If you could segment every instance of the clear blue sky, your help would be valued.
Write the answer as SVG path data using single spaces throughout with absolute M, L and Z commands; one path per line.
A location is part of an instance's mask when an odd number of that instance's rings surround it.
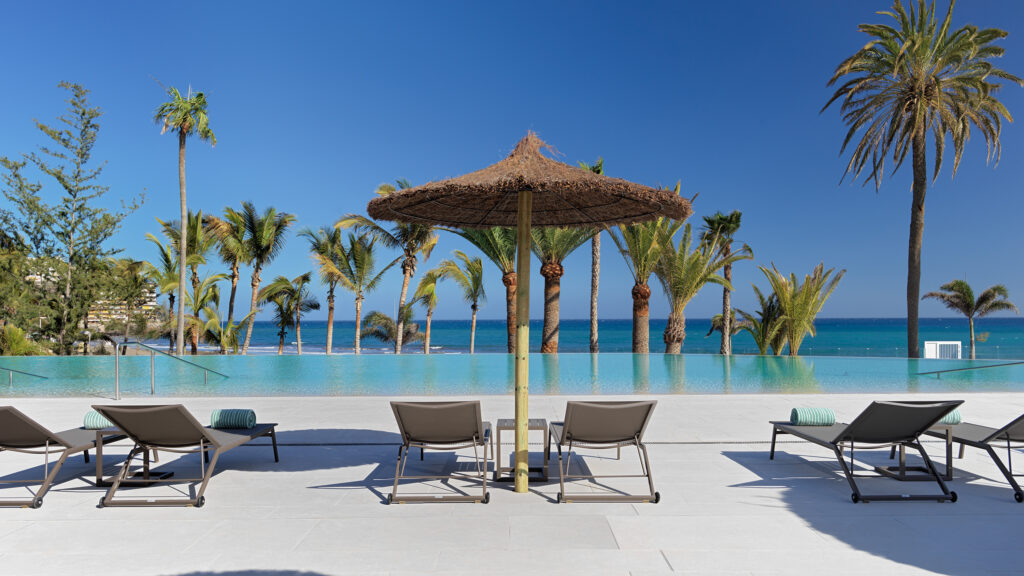
M 550 2 L 490 3 L 186 2 L 168 6 L 149 3 L 18 2 L 5 6 L 1 49 L 6 87 L 0 94 L 0 155 L 32 151 L 41 141 L 31 119 L 52 122 L 64 109 L 61 79 L 82 83 L 105 113 L 95 157 L 109 162 L 103 177 L 111 205 L 145 190 L 146 202 L 114 240 L 136 259 L 153 256 L 143 234 L 158 230 L 154 218 L 176 218 L 178 198 L 176 139 L 155 127 L 151 115 L 165 96 L 157 82 L 207 92 L 217 147 L 190 140 L 187 161 L 189 205 L 209 213 L 250 200 L 296 214 L 302 227 L 331 224 L 345 212 L 363 211 L 377 184 L 402 177 L 416 183 L 458 175 L 498 161 L 530 129 L 555 146 L 569 164 L 604 157 L 606 173 L 652 185 L 681 183 L 685 196 L 700 193 L 691 222 L 716 211 L 742 210 L 741 240 L 754 247 L 756 261 L 736 266 L 734 304 L 752 306 L 751 282 L 766 283 L 755 265 L 775 262 L 783 271 L 808 272 L 820 261 L 848 272 L 822 316 L 839 317 L 904 316 L 910 165 L 880 189 L 838 183 L 847 159 L 837 156 L 845 130 L 835 109 L 818 114 L 832 92 L 825 85 L 837 63 L 866 43 L 856 24 L 880 21 L 889 1 L 671 2 L 670 3 Z M 997 169 L 986 165 L 983 139 L 971 141 L 956 179 L 951 179 L 951 157 L 927 195 L 923 290 L 960 277 L 979 287 L 1004 282 L 1015 300 L 1024 305 L 1021 216 L 1024 211 L 1024 125 L 1004 126 L 1002 160 Z M 1007 28 L 1005 69 L 1024 76 L 1024 2 L 962 1 L 954 22 Z M 600 315 L 605 318 L 629 318 L 631 278 L 607 235 L 603 246 Z M 588 314 L 589 247 L 566 260 L 561 317 L 582 318 Z M 294 237 L 264 277 L 293 276 L 313 268 L 303 241 Z M 364 309 L 394 310 L 401 278 L 393 271 L 382 289 L 369 297 Z M 503 287 L 491 266 L 482 318 L 503 318 Z M 687 308 L 688 317 L 708 317 L 720 308 L 720 289 L 710 286 Z M 463 318 L 469 315 L 454 286 L 443 287 L 437 318 Z M 1000 95 L 1012 113 L 1024 118 L 1024 89 L 1011 86 Z M 428 266 L 466 243 L 445 234 Z M 652 317 L 668 314 L 664 296 L 654 287 Z M 339 294 L 339 319 L 352 319 L 349 294 Z M 534 279 L 533 317 L 541 316 L 540 275 Z M 948 315 L 937 303 L 925 302 L 922 316 Z

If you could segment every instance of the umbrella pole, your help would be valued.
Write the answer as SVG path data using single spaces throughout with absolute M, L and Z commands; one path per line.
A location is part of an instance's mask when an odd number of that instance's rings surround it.
M 515 457 L 514 486 L 515 492 L 524 493 L 528 491 L 528 476 L 529 472 L 528 451 L 529 325 L 530 266 L 531 250 L 532 191 L 526 190 L 518 193 L 517 249 L 516 338 L 515 371 Z

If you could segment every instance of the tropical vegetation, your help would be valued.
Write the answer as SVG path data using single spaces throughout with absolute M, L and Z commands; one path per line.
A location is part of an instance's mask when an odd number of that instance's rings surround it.
M 968 319 L 969 327 L 969 358 L 973 360 L 976 355 L 975 319 L 984 317 L 994 312 L 1007 311 L 1019 312 L 1017 308 L 1008 298 L 1008 291 L 1004 285 L 994 285 L 984 290 L 975 298 L 972 288 L 966 280 L 955 280 L 942 285 L 938 291 L 928 292 L 921 299 L 935 299 L 939 301 L 949 309 L 961 313 Z
M 805 275 L 802 283 L 794 273 L 787 276 L 778 271 L 773 263 L 770 267 L 760 266 L 759 268 L 768 280 L 777 299 L 782 318 L 782 332 L 785 336 L 789 349 L 789 356 L 797 356 L 804 337 L 809 334 L 813 337 L 816 333 L 814 323 L 816 317 L 846 272 L 842 270 L 833 276 L 834 268 L 825 271 L 823 262 L 815 267 L 811 274 Z
M 544 278 L 544 308 L 541 347 L 541 353 L 558 353 L 560 280 L 564 273 L 563 262 L 565 258 L 593 236 L 597 231 L 591 228 L 547 227 L 549 228 L 536 228 L 531 231 L 532 242 L 531 249 L 541 263 L 540 273 Z

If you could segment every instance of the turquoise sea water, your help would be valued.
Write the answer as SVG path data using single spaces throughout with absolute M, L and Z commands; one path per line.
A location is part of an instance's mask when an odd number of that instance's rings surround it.
M 816 323 L 817 337 L 805 339 L 800 351 L 802 355 L 883 356 L 906 357 L 906 321 L 901 319 L 819 319 Z M 995 359 L 1024 359 L 1024 318 L 985 318 L 977 321 L 977 357 Z M 432 349 L 434 353 L 468 352 L 470 324 L 468 320 L 434 320 L 432 327 Z M 920 340 L 960 340 L 963 344 L 963 355 L 967 356 L 968 325 L 964 318 L 921 319 Z M 599 322 L 600 352 L 631 352 L 631 319 L 621 320 L 603 320 Z M 705 338 L 710 322 L 706 319 L 688 319 L 684 353 L 718 353 L 720 338 L 717 333 Z M 560 327 L 559 352 L 589 352 L 589 320 L 563 320 Z M 478 321 L 477 352 L 506 352 L 505 321 Z M 268 322 L 256 322 L 251 353 L 277 353 L 277 328 Z M 302 325 L 304 352 L 324 353 L 326 339 L 326 322 L 308 321 Z M 334 352 L 351 352 L 355 322 L 335 322 Z M 651 352 L 664 352 L 662 336 L 665 325 L 664 319 L 651 319 Z M 749 334 L 741 333 L 734 337 L 734 352 L 741 354 L 756 354 L 757 350 Z M 538 351 L 540 344 L 541 321 L 531 321 L 531 350 Z M 369 353 L 391 350 L 376 340 L 363 339 L 362 346 Z M 294 334 L 286 336 L 286 352 L 295 353 Z M 422 352 L 422 343 L 415 343 L 404 351 L 411 353 Z
M 920 372 L 997 364 L 992 361 L 912 360 L 899 358 L 731 356 L 692 354 L 681 355 L 585 354 L 530 355 L 531 394 L 672 394 L 918 392 L 1024 391 L 1024 364 L 947 373 L 939 377 Z M 376 355 L 199 356 L 193 361 L 230 376 L 223 379 L 211 373 L 206 383 L 201 369 L 168 358 L 156 357 L 156 396 L 252 396 L 437 395 L 481 396 L 512 393 L 514 377 L 512 356 L 506 354 Z M 16 375 L 13 385 L 0 384 L 1 396 L 91 396 L 109 398 L 114 394 L 114 357 L 4 358 L 0 365 L 49 376 L 47 381 Z M 120 357 L 120 390 L 126 397 L 148 397 L 150 390 L 150 358 L 142 356 Z

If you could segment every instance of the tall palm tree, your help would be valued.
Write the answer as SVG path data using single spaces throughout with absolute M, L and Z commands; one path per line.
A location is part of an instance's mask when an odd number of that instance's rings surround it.
M 748 332 L 752 337 L 759 350 L 759 355 L 766 355 L 770 347 L 773 355 L 779 356 L 786 343 L 785 333 L 782 329 L 785 321 L 780 308 L 777 296 L 773 292 L 766 298 L 757 286 L 753 285 L 760 309 L 757 313 L 757 317 L 742 310 L 736 309 L 737 313 L 744 319 L 739 325 L 741 329 Z
M 191 355 L 198 355 L 198 343 L 200 333 L 204 331 L 204 323 L 200 318 L 201 311 L 210 305 L 219 306 L 220 294 L 218 283 L 228 277 L 224 274 L 215 274 L 202 279 L 191 292 L 186 292 L 184 302 L 188 306 L 192 313 L 189 319 L 188 327 L 191 343 Z
M 302 355 L 301 320 L 302 314 L 314 310 L 319 310 L 320 305 L 317 299 L 310 294 L 309 285 L 312 280 L 312 272 L 306 272 L 290 280 L 283 276 L 278 276 L 261 291 L 260 299 L 264 301 L 273 301 L 276 306 L 278 298 L 283 297 L 284 310 L 291 315 L 297 342 L 297 354 Z
M 404 308 L 410 281 L 421 258 L 425 262 L 436 245 L 438 237 L 435 227 L 425 224 L 396 222 L 388 231 L 369 218 L 356 214 L 347 214 L 337 221 L 336 227 L 351 228 L 369 233 L 388 247 L 401 250 L 403 255 L 402 265 L 403 279 L 398 308 Z M 374 193 L 382 196 L 390 194 L 397 190 L 411 187 L 411 183 L 403 179 L 396 180 L 397 187 L 389 184 L 381 184 Z M 400 354 L 404 339 L 404 316 L 398 318 L 398 329 L 396 333 L 395 348 L 396 354 Z
M 326 355 L 331 355 L 333 346 L 333 325 L 335 309 L 335 292 L 339 282 L 343 282 L 345 278 L 341 270 L 346 266 L 342 263 L 347 257 L 344 248 L 341 230 L 335 227 L 323 227 L 315 231 L 305 228 L 298 234 L 308 240 L 311 255 L 318 266 L 318 270 L 321 282 L 327 286 L 328 315 L 327 320 Z
M 788 343 L 790 356 L 797 356 L 803 339 L 808 333 L 813 337 L 816 333 L 814 325 L 815 318 L 844 275 L 845 269 L 833 276 L 834 269 L 824 270 L 822 262 L 809 275 L 805 275 L 803 283 L 799 282 L 796 275 L 792 274 L 788 277 L 779 272 L 773 263 L 770 269 L 763 266 L 759 267 L 767 278 L 778 300 L 783 319 L 783 332 Z
M 483 280 L 483 263 L 481 257 L 470 257 L 460 250 L 453 251 L 455 259 L 447 259 L 442 261 L 439 266 L 445 276 L 453 280 L 462 289 L 464 300 L 471 304 L 472 317 L 471 324 L 470 353 L 475 353 L 475 339 L 478 305 L 486 300 L 485 290 Z
M 1007 32 L 997 29 L 980 29 L 971 24 L 951 31 L 953 1 L 941 22 L 937 20 L 934 1 L 918 0 L 916 12 L 912 6 L 908 15 L 900 0 L 895 0 L 891 12 L 881 12 L 895 20 L 894 24 L 861 24 L 858 29 L 872 38 L 865 46 L 839 64 L 828 84 L 832 85 L 846 77 L 822 110 L 840 99 L 843 118 L 849 127 L 840 153 L 861 133 L 844 173 L 858 179 L 865 167 L 870 168 L 865 180 L 873 180 L 877 191 L 880 187 L 887 157 L 891 153 L 895 172 L 911 152 L 913 177 L 907 277 L 908 357 L 919 357 L 918 318 L 925 198 L 928 182 L 926 155 L 927 136 L 931 132 L 935 153 L 932 180 L 938 177 L 948 132 L 954 147 L 954 177 L 973 126 L 986 140 L 989 162 L 994 157 L 997 164 L 1001 152 L 1000 137 L 1002 119 L 1012 120 L 1010 113 L 996 97 L 1003 80 L 1024 86 L 1024 80 L 994 66 L 992 60 L 1003 55 L 1005 49 L 992 43 L 1007 36 Z
M 558 353 L 560 279 L 564 273 L 563 262 L 565 258 L 595 234 L 596 229 L 583 227 L 567 228 L 548 227 L 531 229 L 531 249 L 541 262 L 540 274 L 545 277 L 544 296 L 545 300 L 541 350 L 542 353 Z
M 155 261 L 150 261 L 146 271 L 147 277 L 155 283 L 159 292 L 168 296 L 168 309 L 169 317 L 173 317 L 175 313 L 175 292 L 178 287 L 178 265 L 176 255 L 169 244 L 165 245 L 154 235 L 147 233 L 145 238 L 158 248 L 158 255 Z M 169 349 L 173 354 L 175 344 L 174 340 L 175 330 L 173 324 L 168 332 L 170 336 Z
M 507 336 L 507 347 L 508 353 L 515 353 L 516 319 L 516 291 L 517 287 L 516 260 L 517 241 L 515 228 L 495 227 L 486 229 L 450 229 L 448 230 L 463 237 L 475 246 L 498 267 L 502 274 L 502 282 L 505 287 Z
M 357 235 L 349 232 L 347 245 L 340 246 L 340 260 L 336 262 L 318 255 L 314 256 L 321 268 L 326 268 L 330 274 L 338 280 L 338 285 L 355 294 L 355 313 L 356 329 L 354 337 L 354 354 L 360 354 L 361 324 L 362 320 L 361 308 L 365 295 L 378 287 L 385 272 L 401 260 L 401 257 L 394 259 L 378 272 L 376 268 L 376 260 L 375 239 L 365 234 Z
M 217 245 L 217 236 L 207 227 L 201 210 L 195 213 L 188 211 L 188 219 L 186 241 L 187 266 L 191 273 L 191 283 L 193 292 L 198 291 L 200 282 L 199 271 L 199 266 L 207 263 L 206 257 Z M 158 218 L 157 220 L 163 228 L 163 232 L 175 249 L 180 253 L 181 236 L 178 222 L 164 222 Z M 192 340 L 191 345 L 193 350 L 197 349 L 199 335 L 197 331 L 189 330 Z M 198 319 L 198 311 L 192 317 Z
M 259 297 L 262 269 L 278 255 L 285 245 L 287 229 L 295 222 L 295 217 L 287 213 L 279 213 L 272 207 L 268 207 L 261 215 L 251 202 L 243 202 L 241 211 L 245 229 L 245 238 L 246 252 L 249 257 L 252 268 L 251 287 L 252 292 L 250 308 L 251 318 L 247 325 L 242 351 L 243 355 L 247 354 L 252 334 Z
M 666 345 L 666 354 L 680 354 L 685 338 L 685 307 L 707 283 L 723 285 L 729 284 L 717 273 L 727 264 L 752 257 L 746 254 L 733 254 L 727 257 L 720 250 L 717 238 L 713 237 L 694 246 L 690 224 L 686 224 L 677 248 L 673 242 L 672 229 L 663 225 L 661 237 L 663 245 L 663 252 L 655 271 L 669 300 L 671 309 L 663 338 Z
M 622 225 L 618 227 L 619 235 L 614 228 L 609 230 L 610 236 L 623 257 L 634 280 L 634 285 L 631 291 L 633 302 L 633 319 L 632 350 L 634 354 L 649 354 L 649 300 L 651 293 L 648 281 L 658 265 L 666 247 L 670 247 L 672 240 L 677 232 L 682 226 L 682 222 L 660 219 L 631 225 Z
M 187 217 L 185 163 L 186 138 L 196 134 L 201 140 L 210 142 L 212 147 L 216 145 L 216 138 L 209 126 L 209 117 L 207 111 L 207 101 L 204 92 L 192 92 L 190 86 L 185 97 L 173 86 L 166 90 L 170 100 L 159 105 L 154 116 L 155 122 L 162 125 L 161 134 L 171 131 L 178 134 L 178 168 L 180 211 L 180 236 L 185 238 L 179 260 L 179 279 L 178 294 L 186 293 L 187 235 Z M 184 311 L 180 306 L 177 312 L 176 331 L 177 335 L 176 354 L 181 355 L 184 349 Z
M 206 222 L 206 227 L 218 241 L 218 252 L 222 261 L 230 267 L 230 277 L 231 287 L 228 306 L 227 325 L 234 325 L 234 311 L 237 288 L 240 277 L 240 266 L 249 264 L 251 259 L 247 249 L 245 220 L 243 214 L 227 206 L 224 211 L 224 218 L 208 216 Z M 220 341 L 220 349 L 222 354 L 227 352 L 227 343 Z
M 598 312 L 597 308 L 600 270 L 601 233 L 599 229 L 591 239 L 592 257 L 590 310 L 590 353 L 599 353 L 598 332 Z M 579 162 L 579 167 L 599 175 L 603 175 L 603 158 L 599 157 L 593 165 L 583 162 Z
M 412 322 L 412 307 L 411 302 L 400 310 L 400 322 L 396 323 L 394 319 L 380 311 L 371 311 L 363 320 L 364 327 L 362 336 L 375 338 L 386 344 L 394 344 L 398 339 L 399 325 L 403 331 L 402 338 L 405 342 L 410 343 L 422 340 L 424 336 L 419 330 L 419 324 Z
M 968 320 L 970 340 L 969 347 L 969 359 L 975 359 L 975 351 L 976 343 L 975 339 L 974 320 L 995 312 L 1012 310 L 1015 314 L 1019 312 L 1016 306 L 1008 300 L 1008 291 L 1004 285 L 995 285 L 986 289 L 975 299 L 973 291 L 969 284 L 963 280 L 955 280 L 941 286 L 939 291 L 926 293 L 921 299 L 937 299 L 949 309 L 956 311 L 966 316 Z
M 732 246 L 735 234 L 739 229 L 742 215 L 740 211 L 735 210 L 727 215 L 719 212 L 711 216 L 705 216 L 703 232 L 705 241 L 714 237 L 718 237 L 720 249 L 725 257 L 732 255 Z M 722 299 L 722 321 L 720 354 L 727 355 L 731 354 L 732 348 L 732 337 L 737 331 L 731 327 L 735 315 L 731 311 L 731 292 L 729 286 L 723 286 Z M 731 285 L 732 275 L 732 263 L 723 266 L 723 278 Z M 740 251 L 751 254 L 750 248 L 744 244 Z
M 423 306 L 426 312 L 426 317 L 424 337 L 424 354 L 430 354 L 430 343 L 431 335 L 432 317 L 438 303 L 438 298 L 436 290 L 438 282 L 445 277 L 445 272 L 440 268 L 435 268 L 430 270 L 421 278 L 413 297 L 412 304 L 419 304 Z

